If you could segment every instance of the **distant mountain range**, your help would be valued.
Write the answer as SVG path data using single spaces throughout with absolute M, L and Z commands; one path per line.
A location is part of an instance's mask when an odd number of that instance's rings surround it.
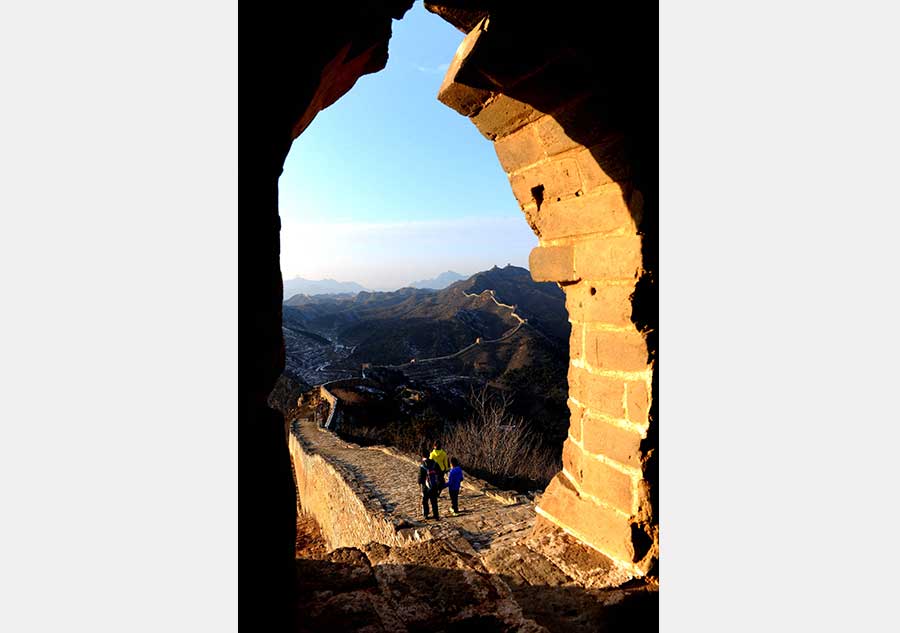
M 354 282 L 339 282 L 333 279 L 315 280 L 310 280 L 299 277 L 283 281 L 283 299 L 288 299 L 299 294 L 311 295 L 332 294 L 344 294 L 348 293 L 352 294 L 368 290 L 359 284 Z
M 506 392 L 514 400 L 513 411 L 545 429 L 541 433 L 561 445 L 568 428 L 567 379 L 570 328 L 563 291 L 554 283 L 533 281 L 528 269 L 512 266 L 494 267 L 440 289 L 406 287 L 392 292 L 360 291 L 353 295 L 295 295 L 283 303 L 286 374 L 301 383 L 316 385 L 335 379 L 360 377 L 364 363 L 373 377 L 378 371 L 392 371 L 410 383 L 421 385 L 448 402 L 461 400 L 474 385 L 490 384 Z
M 438 290 L 406 287 L 392 292 L 361 291 L 353 295 L 295 295 L 283 303 L 283 325 L 288 373 L 312 385 L 359 372 L 361 363 L 384 364 L 406 363 L 412 358 L 428 358 L 451 354 L 472 344 L 477 337 L 486 340 L 499 339 L 516 328 L 523 318 L 528 324 L 504 345 L 485 348 L 490 358 L 481 359 L 492 367 L 495 376 L 511 368 L 529 364 L 538 357 L 554 356 L 562 360 L 564 382 L 570 328 L 563 291 L 554 283 L 533 281 L 527 269 L 511 266 L 495 267 Z M 469 369 L 456 368 L 456 373 L 469 374 Z
M 441 289 L 445 288 L 451 284 L 469 278 L 454 271 L 447 271 L 432 279 L 416 281 L 409 284 L 408 287 L 416 288 Z
M 340 282 L 332 279 L 316 280 L 311 280 L 299 277 L 283 281 L 283 300 L 287 300 L 296 295 L 305 295 L 309 296 L 339 294 L 353 294 L 371 290 L 355 282 Z M 422 280 L 413 282 L 404 287 L 423 289 L 442 289 L 457 281 L 468 279 L 468 277 L 454 271 L 447 271 L 431 279 Z

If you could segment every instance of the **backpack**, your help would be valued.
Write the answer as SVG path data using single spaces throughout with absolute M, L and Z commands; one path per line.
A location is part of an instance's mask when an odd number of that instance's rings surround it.
M 443 482 L 437 465 L 434 461 L 429 459 L 423 466 L 426 471 L 425 485 L 432 490 L 440 489 L 440 487 Z

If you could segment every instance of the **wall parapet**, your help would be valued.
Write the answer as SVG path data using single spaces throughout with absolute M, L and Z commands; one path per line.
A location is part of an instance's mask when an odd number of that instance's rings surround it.
M 338 404 L 338 400 L 327 388 L 324 383 L 319 389 L 321 398 L 328 402 L 330 406 L 329 413 L 323 427 L 330 430 L 337 411 Z
M 297 433 L 291 432 L 289 442 L 289 449 L 293 460 L 298 498 L 303 501 L 301 511 L 316 520 L 330 549 L 349 547 L 358 547 L 374 541 L 391 546 L 401 546 L 435 538 L 428 528 L 408 527 L 401 521 L 388 515 L 377 498 L 358 482 L 354 473 L 339 463 L 327 460 L 316 452 L 314 448 Z

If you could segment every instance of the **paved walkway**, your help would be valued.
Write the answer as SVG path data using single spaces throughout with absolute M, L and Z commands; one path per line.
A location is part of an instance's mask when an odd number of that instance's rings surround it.
M 336 542 L 346 543 L 331 550 L 326 534 L 309 526 L 297 539 L 304 547 L 297 561 L 299 633 L 338 631 L 350 633 L 415 633 L 425 631 L 494 631 L 498 633 L 596 633 L 600 631 L 654 631 L 658 610 L 658 593 L 654 584 L 623 587 L 632 576 L 600 553 L 590 550 L 551 524 L 536 520 L 533 502 L 524 496 L 500 491 L 472 477 L 466 479 L 460 497 L 461 516 L 449 516 L 449 498 L 445 492 L 439 500 L 442 518 L 423 522 L 417 460 L 384 447 L 359 447 L 317 427 L 311 420 L 296 420 L 292 427 L 291 449 L 303 460 L 304 483 L 323 481 L 306 487 L 314 505 L 328 504 L 324 514 L 325 528 L 335 535 L 348 525 L 364 528 L 359 532 L 341 533 Z M 361 508 L 376 519 L 366 526 L 359 510 L 345 490 L 362 502 Z M 396 532 L 416 533 L 416 538 L 393 541 Z
M 450 499 L 447 491 L 442 491 L 439 501 L 440 520 L 423 520 L 420 488 L 417 482 L 418 463 L 412 458 L 382 447 L 361 447 L 346 443 L 332 433 L 319 429 L 312 420 L 301 420 L 292 429 L 306 450 L 317 453 L 353 476 L 372 497 L 378 500 L 387 515 L 415 527 L 427 527 L 434 537 L 452 539 L 461 535 L 477 551 L 482 553 L 504 543 L 510 543 L 528 534 L 534 525 L 536 516 L 533 503 L 526 497 L 496 490 L 486 483 L 466 475 L 459 497 L 460 516 L 450 516 Z

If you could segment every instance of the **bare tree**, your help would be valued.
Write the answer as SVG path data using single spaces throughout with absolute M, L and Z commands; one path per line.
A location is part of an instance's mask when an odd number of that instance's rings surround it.
M 560 470 L 559 457 L 543 446 L 540 436 L 528 426 L 522 418 L 513 416 L 510 412 L 512 400 L 506 391 L 492 391 L 486 385 L 477 391 L 472 390 L 468 399 L 473 412 L 471 417 L 454 427 L 448 435 L 446 443 L 449 451 L 461 461 L 465 468 L 478 472 L 505 485 L 511 482 L 526 480 L 544 486 Z

